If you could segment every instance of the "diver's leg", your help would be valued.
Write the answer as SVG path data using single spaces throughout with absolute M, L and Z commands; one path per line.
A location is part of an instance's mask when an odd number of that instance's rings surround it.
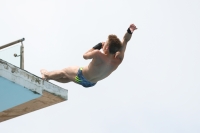
M 49 71 L 48 71 L 44 69 L 40 70 L 41 74 L 43 79 L 50 80 L 54 80 L 62 83 L 66 83 L 72 81 L 74 81 L 74 79 L 78 71 L 79 67 L 75 66 L 77 67 L 68 67 L 61 70 Z

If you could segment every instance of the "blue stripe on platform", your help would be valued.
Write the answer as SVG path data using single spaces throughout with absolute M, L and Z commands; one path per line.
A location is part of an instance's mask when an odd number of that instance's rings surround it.
M 0 112 L 1 112 L 8 109 L 24 103 L 37 98 L 41 97 L 41 95 L 33 92 L 26 88 L 8 80 L 0 76 Z

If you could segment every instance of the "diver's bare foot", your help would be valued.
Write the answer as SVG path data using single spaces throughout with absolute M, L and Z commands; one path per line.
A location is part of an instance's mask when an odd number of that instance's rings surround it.
M 42 69 L 40 70 L 42 78 L 42 79 L 47 80 L 46 74 L 48 71 L 44 69 Z

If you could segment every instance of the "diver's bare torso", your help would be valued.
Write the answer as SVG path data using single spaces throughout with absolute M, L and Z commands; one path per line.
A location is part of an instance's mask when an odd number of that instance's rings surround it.
M 83 76 L 89 81 L 93 83 L 99 82 L 98 81 L 103 79 L 110 75 L 113 71 L 117 69 L 117 68 L 121 62 L 122 61 L 118 58 L 115 58 L 115 55 L 107 55 L 99 51 L 96 52 L 97 56 L 94 58 L 92 60 L 88 66 L 83 67 Z

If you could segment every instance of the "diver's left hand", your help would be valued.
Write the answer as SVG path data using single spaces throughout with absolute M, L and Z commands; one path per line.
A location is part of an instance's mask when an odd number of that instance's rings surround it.
M 131 32 L 134 32 L 132 31 L 137 30 L 137 28 L 134 24 L 131 24 L 129 28 L 130 28 Z

